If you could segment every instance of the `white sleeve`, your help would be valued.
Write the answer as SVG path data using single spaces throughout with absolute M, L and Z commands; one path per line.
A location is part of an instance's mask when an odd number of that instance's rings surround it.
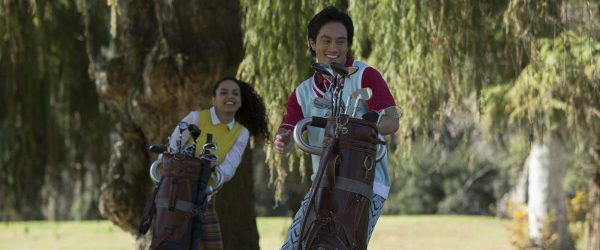
M 178 152 L 179 149 L 176 142 L 180 140 L 180 134 L 178 126 L 176 125 L 170 137 L 169 141 L 169 145 L 171 148 L 176 150 L 172 153 Z M 192 111 L 194 112 L 191 112 L 185 117 L 180 121 L 196 125 L 198 124 L 198 112 L 196 111 Z M 190 136 L 189 130 L 185 130 L 182 134 L 181 139 L 181 145 L 183 148 L 188 140 L 189 140 Z
M 237 169 L 241 161 L 242 156 L 247 145 L 249 138 L 249 131 L 244 127 L 235 143 L 225 157 L 223 163 L 219 167 L 222 171 L 224 176 L 223 177 L 225 182 L 229 181 L 234 176 Z

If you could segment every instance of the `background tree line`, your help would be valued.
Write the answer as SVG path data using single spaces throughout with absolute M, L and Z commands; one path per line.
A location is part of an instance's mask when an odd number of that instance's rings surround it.
M 561 201 L 581 190 L 588 194 L 586 240 L 588 249 L 600 249 L 600 140 L 600 22 L 598 1 L 386 1 L 160 1 L 29 0 L 0 2 L 0 46 L 0 139 L 3 143 L 0 158 L 0 216 L 1 220 L 48 219 L 52 220 L 106 218 L 132 233 L 151 184 L 146 171 L 153 158 L 146 151 L 147 144 L 163 142 L 178 119 L 191 110 L 207 106 L 213 82 L 225 75 L 235 75 L 255 85 L 269 109 L 272 129 L 282 119 L 283 107 L 292 88 L 309 75 L 311 58 L 305 43 L 305 25 L 314 14 L 329 4 L 348 10 L 356 25 L 352 55 L 373 65 L 384 75 L 398 104 L 406 110 L 399 132 L 390 140 L 393 187 L 385 213 L 446 213 L 493 214 L 503 207 L 498 201 L 524 178 L 527 197 L 521 199 L 529 216 L 530 232 L 531 244 L 563 249 L 573 247 L 567 228 L 567 208 Z M 218 202 L 227 248 L 258 245 L 254 215 L 291 215 L 307 186 L 307 155 L 297 152 L 283 160 L 273 153 L 268 142 L 252 141 L 236 176 L 219 195 Z M 550 228 L 560 239 L 549 243 L 543 228 Z M 272 209 L 276 200 L 280 207 Z

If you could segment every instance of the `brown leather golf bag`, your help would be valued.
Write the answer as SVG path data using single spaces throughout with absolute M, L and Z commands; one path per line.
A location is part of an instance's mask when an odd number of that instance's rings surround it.
M 383 143 L 379 138 L 375 123 L 361 119 L 351 118 L 347 115 L 341 115 L 327 120 L 319 168 L 312 186 L 310 200 L 302 225 L 300 240 L 300 249 L 367 249 L 367 242 L 369 211 L 373 194 L 373 185 L 375 169 L 377 145 Z
M 204 158 L 194 158 L 180 153 L 174 154 L 164 153 L 162 159 L 162 175 L 152 197 L 150 197 L 142 215 L 139 230 L 139 234 L 145 234 L 152 225 L 152 238 L 150 249 L 174 250 L 179 249 L 198 249 L 201 226 L 200 215 L 203 211 L 206 195 L 206 188 L 214 162 Z M 155 220 L 153 226 L 151 221 L 155 216 Z

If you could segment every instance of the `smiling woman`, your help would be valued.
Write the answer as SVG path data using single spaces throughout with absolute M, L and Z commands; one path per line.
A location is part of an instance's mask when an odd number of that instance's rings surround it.
M 204 110 L 190 112 L 181 122 L 196 125 L 201 132 L 192 137 L 188 129 L 182 130 L 176 127 L 171 135 L 169 143 L 171 149 L 181 153 L 181 149 L 197 142 L 201 144 L 212 143 L 218 145 L 213 153 L 217 156 L 218 166 L 213 170 L 221 175 L 223 182 L 227 182 L 233 178 L 239 165 L 250 136 L 257 136 L 265 139 L 269 138 L 264 105 L 262 99 L 254 91 L 251 85 L 231 77 L 227 77 L 220 80 L 214 85 L 212 93 L 212 107 Z M 215 208 L 215 200 L 214 196 L 209 202 L 205 212 L 202 216 L 201 244 L 203 249 L 223 249 L 219 220 Z M 202 150 L 195 150 L 195 158 L 200 156 Z M 216 186 L 220 186 L 221 181 L 215 180 Z

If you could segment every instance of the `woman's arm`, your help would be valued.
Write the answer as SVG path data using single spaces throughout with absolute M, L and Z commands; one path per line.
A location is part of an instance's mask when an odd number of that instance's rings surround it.
M 244 127 L 235 143 L 225 157 L 221 165 L 217 166 L 222 170 L 224 176 L 223 177 L 225 182 L 229 181 L 234 176 L 237 169 L 241 161 L 242 156 L 248 143 L 249 137 L 249 131 Z

